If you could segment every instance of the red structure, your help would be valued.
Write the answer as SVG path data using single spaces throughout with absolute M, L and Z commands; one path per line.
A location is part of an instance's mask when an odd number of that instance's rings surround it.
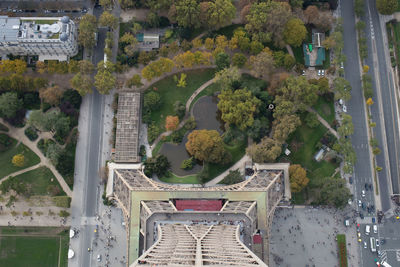
M 257 234 L 253 235 L 253 243 L 256 244 L 261 244 L 262 242 L 262 238 L 260 234 Z
M 176 200 L 175 203 L 177 210 L 182 211 L 186 210 L 201 211 L 220 211 L 222 207 L 222 200 Z

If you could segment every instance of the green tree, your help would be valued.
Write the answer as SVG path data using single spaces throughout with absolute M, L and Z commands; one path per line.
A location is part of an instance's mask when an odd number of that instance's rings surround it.
M 291 18 L 287 23 L 284 30 L 283 35 L 285 42 L 290 45 L 295 47 L 299 47 L 303 42 L 305 39 L 307 35 L 307 30 L 303 23 L 300 19 L 296 18 Z
M 39 93 L 40 98 L 45 102 L 51 104 L 51 105 L 55 105 L 59 104 L 63 92 L 56 84 L 55 86 L 49 87 L 45 89 L 40 90 Z
M 291 133 L 295 131 L 297 127 L 301 125 L 301 123 L 300 119 L 297 115 L 291 114 L 293 115 L 285 115 L 274 120 L 272 131 L 273 131 L 273 139 L 279 142 L 284 143 L 287 139 Z
M 144 95 L 143 105 L 145 110 L 153 111 L 154 110 L 158 109 L 161 102 L 161 98 L 159 94 L 157 92 L 151 91 Z
M 171 72 L 173 68 L 175 65 L 173 61 L 167 58 L 160 58 L 160 59 L 151 63 L 142 69 L 142 76 L 149 81 L 156 77 L 159 77 L 165 73 L 170 72 Z
M 131 79 L 130 78 L 127 82 L 127 86 L 131 88 L 135 86 L 138 87 L 140 87 L 144 84 L 141 81 L 141 76 L 138 74 L 134 74 Z
M 262 51 L 264 47 L 261 42 L 254 40 L 250 43 L 250 51 L 253 55 L 257 55 L 258 54 Z
M 321 189 L 319 193 L 318 202 L 325 205 L 333 206 L 337 208 L 342 208 L 346 206 L 348 201 L 351 197 L 351 193 L 349 189 L 346 185 L 346 180 L 344 179 L 333 177 L 328 177 L 320 180 Z
M 230 63 L 230 59 L 229 55 L 223 52 L 219 53 L 218 53 L 215 58 L 215 62 L 218 71 L 223 69 L 229 67 Z
M 365 4 L 364 0 L 355 0 L 354 7 L 355 15 L 356 13 L 357 17 L 361 17 L 364 14 L 365 10 Z
M 99 25 L 104 27 L 108 27 L 114 29 L 118 26 L 118 18 L 117 18 L 109 12 L 108 11 L 104 11 L 101 15 L 99 19 Z
M 232 58 L 232 65 L 239 67 L 237 68 L 241 68 L 246 64 L 247 60 L 247 57 L 242 53 L 235 53 Z
M 301 192 L 307 185 L 309 182 L 309 180 L 306 175 L 306 170 L 303 168 L 298 164 L 294 164 L 289 167 L 289 175 L 291 191 L 295 193 Z
M 112 9 L 113 5 L 113 0 L 99 0 L 99 4 L 104 7 L 110 9 Z
M 80 72 L 76 74 L 75 74 L 73 78 L 70 80 L 70 84 L 72 88 L 76 90 L 81 96 L 84 96 L 89 93 L 92 93 L 93 81 L 90 75 L 81 74 Z
M 116 79 L 112 72 L 113 70 L 108 67 L 104 67 L 104 65 L 103 61 L 100 61 L 98 65 L 98 71 L 94 78 L 95 79 L 94 84 L 94 85 L 99 92 L 99 93 L 104 94 L 108 94 L 108 92 L 114 88 L 116 84 Z
M 341 77 L 338 77 L 334 79 L 334 83 L 333 84 L 335 96 L 335 100 L 343 99 L 345 101 L 349 101 L 351 98 L 351 86 L 349 82 L 345 79 Z
M 185 146 L 190 155 L 199 160 L 207 162 L 220 163 L 226 163 L 230 161 L 230 156 L 224 147 L 222 139 L 218 132 L 214 130 L 193 130 L 188 136 L 188 140 Z
M 253 125 L 254 119 L 254 114 L 258 112 L 258 108 L 261 103 L 260 100 L 253 96 L 251 92 L 245 89 L 239 89 L 234 91 L 230 90 L 223 90 L 221 94 L 218 95 L 219 101 L 217 105 L 222 114 L 221 118 L 225 122 L 229 124 L 233 124 L 237 126 L 242 130 L 244 130 L 248 127 Z
M 308 127 L 313 128 L 317 127 L 319 124 L 319 122 L 316 114 L 312 112 L 308 112 L 305 118 L 305 122 Z
M 79 33 L 78 38 L 79 44 L 80 44 L 86 48 L 90 48 L 89 49 L 94 47 L 96 42 L 95 39 L 95 32 L 97 32 L 97 21 L 95 16 L 89 14 L 85 14 L 81 19 L 79 25 Z
M 246 152 L 247 152 L 254 162 L 263 163 L 265 163 L 274 162 L 276 158 L 280 155 L 282 151 L 282 147 L 280 143 L 270 138 L 266 137 L 265 137 L 263 138 L 262 138 L 261 142 L 257 144 L 253 144 L 247 148 Z
M 231 24 L 231 20 L 235 17 L 236 13 L 236 9 L 231 0 L 215 0 L 209 2 L 208 9 L 207 8 L 208 25 L 213 28 L 219 28 L 223 26 Z
M 200 25 L 200 7 L 197 1 L 198 0 L 179 0 L 175 2 L 176 14 L 176 20 L 180 26 L 187 28 L 198 28 Z
M 48 159 L 49 158 L 53 165 L 56 166 L 60 157 L 62 150 L 62 148 L 56 143 L 49 143 L 47 146 L 46 152 L 45 155 Z
M 243 176 L 238 169 L 234 170 L 235 171 L 230 170 L 229 172 L 220 183 L 222 184 L 229 185 L 236 184 L 241 182 L 244 181 L 244 177 Z
M 398 1 L 396 0 L 376 0 L 376 5 L 379 12 L 384 15 L 388 15 L 392 14 L 397 11 L 398 5 Z
M 241 75 L 238 68 L 236 67 L 229 67 L 231 68 L 226 68 L 221 70 L 215 74 L 215 78 L 214 79 L 215 83 L 219 85 L 219 87 L 223 90 L 228 89 L 232 89 L 232 84 L 235 82 L 239 81 L 241 77 Z
M 13 92 L 7 92 L 9 93 L 4 93 L 0 95 L 0 115 L 3 117 L 8 118 L 12 118 L 16 116 L 17 111 L 21 109 L 23 105 L 23 101 L 19 99 L 17 93 Z
M 342 118 L 341 125 L 338 129 L 338 134 L 343 137 L 351 135 L 354 133 L 354 126 L 352 122 L 352 118 L 350 115 L 346 114 L 342 114 Z
M 151 178 L 155 173 L 158 177 L 162 177 L 166 175 L 170 167 L 170 164 L 167 157 L 159 154 L 155 157 L 149 158 L 144 162 L 144 173 Z

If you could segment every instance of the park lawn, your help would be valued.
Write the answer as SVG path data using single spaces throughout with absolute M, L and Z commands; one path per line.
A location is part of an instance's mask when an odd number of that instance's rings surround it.
M 395 42 L 395 47 L 397 59 L 397 62 L 400 62 L 400 23 L 393 23 L 394 32 Z
M 18 171 L 37 164 L 40 163 L 40 158 L 36 154 L 23 144 L 19 143 L 17 146 L 17 141 L 14 139 L 12 139 L 12 144 L 4 151 L 0 151 L 0 177 L 3 177 L 14 172 Z M 12 157 L 17 154 L 23 154 L 25 158 L 25 165 L 22 167 L 13 166 L 12 162 Z
M 169 172 L 169 176 L 168 177 L 164 176 L 159 179 L 163 182 L 169 183 L 184 184 L 198 184 L 200 183 L 197 175 L 190 175 L 182 177 L 179 177 L 174 174 L 171 172 Z
M 203 84 L 214 77 L 215 69 L 204 69 L 202 70 L 194 70 L 186 72 L 187 76 L 186 80 L 187 82 L 187 86 L 183 88 L 177 87 L 173 77 L 174 77 L 174 74 L 162 80 L 157 82 L 151 86 L 149 90 L 156 90 L 160 94 L 161 102 L 159 109 L 151 112 L 151 118 L 158 127 L 164 129 L 165 117 L 169 115 L 174 115 L 174 106 L 173 106 L 176 101 L 179 101 L 185 105 L 188 100 L 195 90 L 199 88 Z M 180 77 L 180 73 L 178 73 L 176 77 Z
M 0 227 L 0 266 L 25 267 L 23 266 L 36 267 L 53 267 L 57 266 L 64 267 L 68 266 L 67 252 L 68 252 L 69 241 L 68 230 L 60 228 L 34 227 Z
M 327 121 L 330 125 L 332 125 L 334 120 L 335 120 L 335 116 L 334 105 L 333 101 L 328 101 L 325 97 L 321 96 L 319 96 L 317 101 L 315 105 L 313 107 L 321 117 Z
M 314 156 L 319 149 L 317 146 L 317 144 L 320 140 L 327 130 L 321 123 L 318 126 L 312 129 L 305 125 L 301 125 L 292 135 L 288 142 L 291 153 L 289 156 L 289 158 L 292 164 L 299 164 L 307 170 L 309 180 L 314 180 L 319 178 L 330 177 L 334 172 L 334 170 L 339 166 L 330 162 L 324 161 L 318 162 L 314 160 Z M 296 143 L 299 148 L 295 150 L 294 146 Z
M 59 187 L 61 193 L 58 195 L 66 195 L 65 193 L 59 184 L 57 180 L 51 171 L 51 170 L 43 166 L 16 176 L 14 178 L 26 183 L 31 189 L 32 195 L 48 195 L 48 189 L 47 189 L 49 185 L 54 185 Z

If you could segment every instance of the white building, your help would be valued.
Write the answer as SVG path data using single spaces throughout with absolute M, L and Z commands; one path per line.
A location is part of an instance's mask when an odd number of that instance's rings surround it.
M 5 57 L 9 54 L 16 55 L 38 55 L 40 61 L 49 60 L 54 60 L 65 61 L 78 53 L 77 34 L 77 28 L 74 22 L 66 16 L 62 17 L 16 17 L 0 16 L 0 56 Z

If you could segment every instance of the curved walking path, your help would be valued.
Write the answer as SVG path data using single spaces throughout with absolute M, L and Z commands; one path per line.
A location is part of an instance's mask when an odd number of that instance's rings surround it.
M 246 153 L 243 157 L 232 166 L 216 177 L 204 184 L 205 187 L 215 186 L 227 176 L 231 170 L 242 169 L 240 168 L 244 167 L 245 162 L 250 161 L 251 161 L 251 159 Z
M 38 133 L 39 136 L 35 142 L 30 141 L 26 136 L 24 132 L 27 126 L 21 128 L 17 128 L 11 125 L 0 117 L 0 123 L 4 124 L 9 130 L 8 132 L 4 132 L 13 138 L 22 143 L 34 152 L 40 159 L 40 163 L 36 165 L 35 164 L 36 168 L 40 166 L 44 166 L 50 169 L 64 191 L 69 197 L 72 197 L 72 192 L 62 176 L 56 169 L 53 165 L 48 158 L 46 158 L 43 154 L 37 147 L 37 142 L 43 137 L 49 135 L 45 133 Z M 23 170 L 32 170 L 34 166 L 28 168 L 21 170 L 20 169 L 21 173 L 26 172 Z M 9 175 L 0 179 L 0 183 L 11 176 Z M 14 175 L 18 172 L 15 172 Z
M 18 171 L 12 173 L 5 176 L 0 179 L 0 184 L 4 181 L 11 177 L 16 176 L 29 171 L 33 170 L 42 166 L 44 165 L 42 163 L 38 163 L 38 164 L 32 166 Z
M 340 138 L 339 134 L 332 128 L 331 127 L 328 122 L 324 119 L 313 109 L 312 108 L 308 108 L 308 111 L 311 112 L 312 112 L 316 114 L 318 119 L 338 140 Z

